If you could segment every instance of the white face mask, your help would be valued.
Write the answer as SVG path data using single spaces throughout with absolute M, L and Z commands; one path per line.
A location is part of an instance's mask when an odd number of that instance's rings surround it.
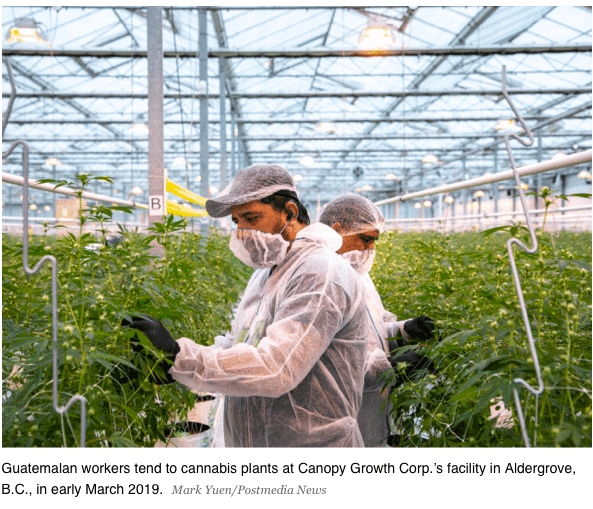
M 257 269 L 269 268 L 279 264 L 285 257 L 290 243 L 282 238 L 282 234 L 288 225 L 288 222 L 280 234 L 275 234 L 266 233 L 258 230 L 243 229 L 239 228 L 231 232 L 229 247 L 238 259 L 247 265 Z
M 363 275 L 369 272 L 372 267 L 374 261 L 375 253 L 375 249 L 370 250 L 356 251 L 352 251 L 341 254 L 350 264 L 353 268 L 359 275 Z

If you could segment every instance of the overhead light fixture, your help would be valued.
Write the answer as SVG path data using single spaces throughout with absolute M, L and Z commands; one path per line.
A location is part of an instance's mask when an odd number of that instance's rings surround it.
M 520 185 L 521 189 L 526 190 L 530 189 L 529 188 L 529 185 L 526 183 L 521 183 Z M 518 189 L 518 187 L 515 188 Z
M 316 132 L 331 133 L 335 133 L 336 129 L 333 123 L 329 122 L 321 122 L 316 126 L 315 130 Z
M 305 156 L 301 158 L 302 159 L 298 162 L 302 165 L 306 167 L 311 167 L 315 165 L 315 163 L 314 159 L 310 156 Z
M 209 189 L 209 191 L 211 195 L 215 195 L 218 194 L 219 191 L 217 187 L 213 186 L 212 185 Z
M 438 158 L 434 155 L 431 154 L 424 156 L 422 160 L 423 163 L 434 163 L 438 162 Z
M 419 209 L 423 206 L 419 203 L 416 203 L 414 206 L 414 208 Z
M 428 207 L 427 208 L 432 206 L 432 202 L 428 200 L 427 200 L 423 202 L 424 207 Z
M 145 124 L 141 123 L 132 124 L 132 125 L 130 129 L 130 132 L 134 134 L 148 134 L 149 132 L 148 128 Z
M 179 157 L 174 159 L 172 165 L 175 167 L 185 167 L 187 163 L 186 162 L 185 158 L 181 157 Z
M 36 204 L 32 204 L 31 206 L 30 204 L 30 208 L 31 210 L 35 210 L 37 209 L 37 205 Z
M 304 181 L 303 175 L 297 174 L 293 176 L 293 180 L 296 182 L 300 182 Z
M 589 171 L 584 170 L 580 172 L 579 171 L 578 178 L 588 179 L 591 179 L 592 177 Z
M 365 185 L 360 189 L 363 191 L 371 191 L 372 189 L 373 188 L 369 185 Z
M 60 162 L 57 158 L 48 158 L 46 161 L 46 166 L 50 166 L 53 167 L 58 166 L 62 166 Z
M 40 42 L 43 43 L 47 43 L 47 39 L 45 34 L 38 23 L 35 20 L 27 18 L 18 18 L 14 20 L 14 25 L 10 28 L 6 34 L 6 42 L 12 43 L 15 42 L 36 43 Z
M 139 187 L 137 186 L 133 188 L 132 187 L 131 193 L 137 195 L 143 194 L 144 191 Z
M 515 121 L 513 120 L 502 120 L 498 122 L 498 123 L 494 128 L 494 129 L 499 130 L 505 130 L 510 129 L 515 126 Z
M 449 204 L 454 202 L 454 198 L 452 196 L 448 196 L 446 197 L 445 198 L 445 202 Z
M 114 189 L 113 192 L 115 194 L 117 194 L 119 191 L 116 189 Z
M 385 49 L 396 44 L 396 39 L 392 27 L 385 23 L 376 20 L 374 21 L 369 21 L 368 25 L 360 34 L 358 41 L 358 45 L 364 48 L 373 49 Z
M 395 175 L 391 173 L 390 173 L 385 176 L 385 180 L 398 180 L 398 177 Z
M 557 153 L 552 157 L 552 161 L 553 160 L 561 159 L 566 157 L 566 154 L 564 153 L 559 153 L 561 152 Z
M 48 205 L 47 204 L 44 208 L 45 211 L 50 211 L 51 209 L 52 208 Z
M 200 182 L 202 177 L 199 175 L 195 177 L 195 182 Z
M 476 197 L 480 198 L 485 196 L 485 194 L 482 190 L 478 190 L 475 194 Z

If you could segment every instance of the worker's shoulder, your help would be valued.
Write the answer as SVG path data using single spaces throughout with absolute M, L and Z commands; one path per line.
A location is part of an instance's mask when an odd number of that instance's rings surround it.
M 310 250 L 306 255 L 301 257 L 295 265 L 292 278 L 309 278 L 312 280 L 320 280 L 335 284 L 349 290 L 358 289 L 361 285 L 358 276 L 347 261 L 342 256 L 321 247 Z

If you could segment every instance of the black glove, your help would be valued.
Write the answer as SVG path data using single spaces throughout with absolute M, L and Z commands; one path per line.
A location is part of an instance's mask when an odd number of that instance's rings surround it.
M 166 327 L 158 320 L 143 314 L 131 315 L 129 320 L 125 318 L 122 321 L 122 326 L 127 326 L 137 330 L 145 334 L 154 347 L 174 357 L 180 350 L 178 343 L 174 340 Z
M 435 328 L 433 319 L 423 315 L 405 322 L 403 327 L 405 332 L 409 335 L 411 339 L 428 341 L 429 340 L 434 339 Z
M 436 368 L 433 361 L 428 357 L 412 352 L 406 352 L 390 359 L 390 363 L 397 374 L 397 363 L 406 363 L 405 371 L 404 374 L 398 373 L 393 384 L 394 388 L 404 383 L 405 379 L 414 380 L 422 379 L 426 373 L 437 373 Z
M 136 388 L 140 373 L 137 368 L 126 365 L 122 363 L 118 363 L 108 374 L 121 384 L 130 384 Z M 158 370 L 154 371 L 154 369 L 148 377 L 146 381 L 159 385 L 174 383 L 175 381 L 168 372 L 174 360 L 175 356 L 170 356 L 160 361 L 159 365 L 164 375 Z M 133 352 L 131 361 L 136 365 L 139 357 L 145 358 L 145 362 L 152 363 L 156 360 L 150 351 L 146 350 L 140 342 L 136 332 L 130 340 L 130 345 Z

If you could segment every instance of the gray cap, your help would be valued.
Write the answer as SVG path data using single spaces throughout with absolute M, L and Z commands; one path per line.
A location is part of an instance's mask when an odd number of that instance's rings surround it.
M 211 217 L 223 217 L 231 214 L 231 206 L 243 204 L 270 196 L 279 191 L 291 191 L 296 193 L 296 187 L 293 179 L 289 172 L 281 166 L 276 164 L 255 164 L 239 171 L 226 188 L 213 199 L 206 200 L 206 210 Z
M 320 222 L 331 227 L 336 223 L 340 223 L 342 227 L 342 236 L 354 234 L 375 229 L 382 233 L 384 229 L 384 218 L 377 206 L 365 197 L 358 195 L 346 195 L 337 198 L 326 204 L 319 219 Z

